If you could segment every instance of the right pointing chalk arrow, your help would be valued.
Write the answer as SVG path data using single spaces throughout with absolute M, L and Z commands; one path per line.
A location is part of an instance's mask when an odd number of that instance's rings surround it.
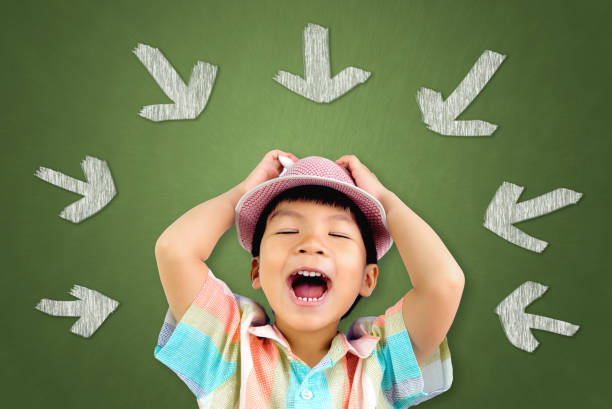
M 532 352 L 538 347 L 539 343 L 531 332 L 531 328 L 543 330 L 566 336 L 573 336 L 580 327 L 570 323 L 538 315 L 529 314 L 524 312 L 525 308 L 529 306 L 533 301 L 539 298 L 547 291 L 548 287 L 544 285 L 531 281 L 527 281 L 517 288 L 509 295 L 496 307 L 495 312 L 499 317 L 507 337 L 510 342 L 515 346 L 528 352 Z
M 69 191 L 83 195 L 84 197 L 64 208 L 59 216 L 74 223 L 78 223 L 98 212 L 104 208 L 113 198 L 116 194 L 116 190 L 110 170 L 106 161 L 93 157 L 87 155 L 85 159 L 80 163 L 87 180 L 86 182 L 73 178 L 55 170 L 41 166 L 36 172 L 35 176 L 47 182 Z
M 450 136 L 489 136 L 496 130 L 497 125 L 479 120 L 457 121 L 455 120 L 471 103 L 482 90 L 502 63 L 506 56 L 490 50 L 485 50 L 460 84 L 444 102 L 441 93 L 427 88 L 421 88 L 417 94 L 417 101 L 422 112 L 424 122 L 429 129 L 440 134 Z
M 548 243 L 530 236 L 517 228 L 513 224 L 549 213 L 579 201 L 583 194 L 569 189 L 561 188 L 532 199 L 517 204 L 524 187 L 507 182 L 503 182 L 496 192 L 486 211 L 484 225 L 488 229 L 501 237 L 514 244 L 529 250 L 540 253 L 547 247 Z
M 132 51 L 147 69 L 167 96 L 174 101 L 174 104 L 161 104 L 144 106 L 138 114 L 143 117 L 156 122 L 170 120 L 194 119 L 198 117 L 206 106 L 214 84 L 218 67 L 206 62 L 198 61 L 192 71 L 188 84 L 183 81 L 175 69 L 168 61 L 159 49 L 141 43 Z
M 75 284 L 70 291 L 71 295 L 80 300 L 64 301 L 46 299 L 41 299 L 35 308 L 40 311 L 50 315 L 64 317 L 79 317 L 70 330 L 72 333 L 88 338 L 98 329 L 111 313 L 119 306 L 119 302 L 97 291 Z

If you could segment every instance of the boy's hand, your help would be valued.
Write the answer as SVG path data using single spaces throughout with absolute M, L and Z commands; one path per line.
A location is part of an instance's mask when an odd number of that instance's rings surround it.
M 299 160 L 296 156 L 291 153 L 275 149 L 266 153 L 262 160 L 242 183 L 243 189 L 245 193 L 252 188 L 262 183 L 279 176 L 283 169 L 283 166 L 278 159 L 279 155 L 287 156 L 295 162 Z
M 384 187 L 375 175 L 363 164 L 359 160 L 355 155 L 345 155 L 336 160 L 337 164 L 346 168 L 349 170 L 357 186 L 373 196 L 378 200 L 382 202 L 382 198 L 388 191 L 388 189 Z

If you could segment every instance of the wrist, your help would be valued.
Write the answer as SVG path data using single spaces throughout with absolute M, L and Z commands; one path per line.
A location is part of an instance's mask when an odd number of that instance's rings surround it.
M 229 197 L 232 204 L 234 208 L 236 207 L 241 197 L 248 191 L 247 186 L 243 183 L 245 182 L 242 182 L 235 186 L 227 192 L 226 193 Z
M 245 194 L 248 190 L 246 186 L 244 181 L 241 182 L 233 188 L 240 196 L 240 197 Z
M 397 199 L 397 196 L 391 191 L 387 189 L 380 195 L 379 200 L 387 213 L 392 205 L 393 201 Z

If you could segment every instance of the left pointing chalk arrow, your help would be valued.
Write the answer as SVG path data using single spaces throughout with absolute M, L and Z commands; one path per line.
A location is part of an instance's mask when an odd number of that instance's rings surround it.
M 51 169 L 44 167 L 40 167 L 35 174 L 35 176 L 52 184 L 75 193 L 83 195 L 84 197 L 68 206 L 64 208 L 60 214 L 61 217 L 74 223 L 78 223 L 96 213 L 106 206 L 116 194 L 115 186 L 107 162 L 87 155 L 86 159 L 81 162 L 81 166 L 88 182 L 86 183 Z
M 534 301 L 539 298 L 547 291 L 548 287 L 537 282 L 527 281 L 517 288 L 509 295 L 496 307 L 495 312 L 499 317 L 507 337 L 510 342 L 516 347 L 524 350 L 528 352 L 532 352 L 538 347 L 539 343 L 530 330 L 535 329 L 543 330 L 566 336 L 573 336 L 580 327 L 577 325 L 543 316 L 526 313 L 524 310 Z
M 569 205 L 578 203 L 583 194 L 563 187 L 532 199 L 517 203 L 524 187 L 507 182 L 503 182 L 496 192 L 486 211 L 485 220 L 483 226 L 510 242 L 526 249 L 540 253 L 547 247 L 548 243 L 530 236 L 517 228 L 513 224 L 549 213 Z
M 174 68 L 163 55 L 159 49 L 143 44 L 139 44 L 133 51 L 168 97 L 175 103 L 144 106 L 139 113 L 139 115 L 152 121 L 157 121 L 191 119 L 197 118 L 204 109 L 207 103 L 214 84 L 218 67 L 199 60 L 194 67 L 187 86 Z
M 118 306 L 119 302 L 108 297 L 96 291 L 75 284 L 69 293 L 80 300 L 70 301 L 59 301 L 47 299 L 43 299 L 34 307 L 40 311 L 55 316 L 80 317 L 71 328 L 70 331 L 75 334 L 87 338 L 91 336 L 101 325 L 106 319 Z

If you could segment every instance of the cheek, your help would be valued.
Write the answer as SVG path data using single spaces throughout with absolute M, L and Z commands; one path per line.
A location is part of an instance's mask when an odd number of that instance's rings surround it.
M 274 274 L 279 272 L 282 267 L 284 257 L 283 256 L 284 252 L 277 248 L 275 250 L 265 249 L 260 255 L 260 268 L 270 274 Z
M 268 237 L 261 243 L 260 248 L 260 254 L 267 254 L 268 256 L 276 254 L 279 250 L 284 249 L 289 246 L 289 240 L 285 237 L 279 237 L 277 234 L 272 236 Z
M 365 260 L 366 256 L 365 249 L 363 249 L 353 243 L 349 243 L 342 248 L 339 248 L 336 254 L 339 259 L 343 263 L 347 265 L 358 265 L 365 264 Z
M 275 257 L 271 257 L 269 256 L 260 258 L 260 284 L 265 294 L 271 295 L 281 291 L 284 284 L 280 278 L 279 271 L 282 271 L 282 263 Z

